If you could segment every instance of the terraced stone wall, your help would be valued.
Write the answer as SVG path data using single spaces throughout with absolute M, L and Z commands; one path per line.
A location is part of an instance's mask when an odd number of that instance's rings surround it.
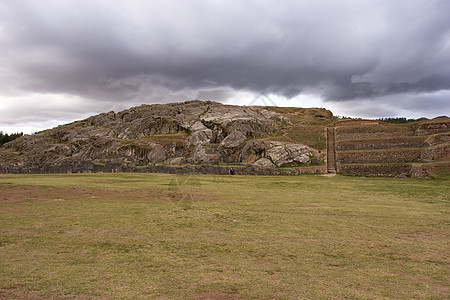
M 113 162 L 105 164 L 96 164 L 90 161 L 83 161 L 72 164 L 64 164 L 41 167 L 37 166 L 33 168 L 9 168 L 0 166 L 0 174 L 24 174 L 28 173 L 35 174 L 45 174 L 52 173 L 56 174 L 69 173 L 105 173 L 128 172 L 151 173 L 184 174 L 204 174 L 227 175 L 231 166 L 223 165 L 184 165 L 180 166 L 166 165 L 149 165 L 138 167 L 132 165 L 126 166 L 122 164 Z M 288 175 L 311 174 L 326 174 L 326 166 L 319 165 L 315 166 L 296 167 L 286 168 L 262 167 L 246 165 L 234 165 L 235 175 Z
M 334 143 L 334 145 L 327 145 L 328 152 L 333 149 L 331 156 L 334 160 L 337 171 L 342 174 L 365 176 L 414 177 L 432 177 L 437 173 L 450 173 L 450 118 L 439 118 L 418 123 L 396 125 L 375 121 L 359 121 L 341 122 L 332 130 L 327 128 L 327 136 L 333 131 L 333 137 L 328 139 L 328 143 Z

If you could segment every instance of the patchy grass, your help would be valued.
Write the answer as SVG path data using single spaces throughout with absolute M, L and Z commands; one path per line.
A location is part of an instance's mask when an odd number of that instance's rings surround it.
M 0 175 L 0 298 L 64 299 L 68 298 L 91 299 L 227 299 L 297 299 L 301 298 L 338 299 L 346 298 L 357 299 L 378 298 L 409 299 L 413 298 L 446 299 L 450 293 L 449 266 L 450 240 L 449 205 L 450 186 L 448 180 L 436 181 L 405 179 L 305 176 L 288 177 L 278 176 L 182 176 L 155 174 L 72 174 L 68 175 Z
M 298 127 L 290 126 L 281 130 L 274 135 L 263 138 L 266 140 L 270 140 L 291 143 L 295 143 L 304 144 L 318 150 L 324 150 L 326 147 L 325 126 L 315 125 L 303 125 Z
M 291 125 L 285 124 L 274 135 L 264 138 L 284 142 L 305 144 L 318 150 L 322 150 L 326 148 L 325 128 L 333 124 L 332 113 L 324 109 L 316 108 L 303 108 L 271 107 L 267 107 L 267 109 L 280 113 L 287 117 L 290 121 Z

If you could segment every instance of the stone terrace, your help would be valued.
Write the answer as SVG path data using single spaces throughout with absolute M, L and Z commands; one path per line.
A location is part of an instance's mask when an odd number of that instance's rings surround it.
M 330 166 L 334 167 L 338 173 L 350 175 L 369 176 L 411 177 L 429 178 L 440 173 L 448 173 L 450 169 L 450 118 L 437 118 L 432 120 L 407 124 L 395 125 L 376 121 L 354 120 L 337 122 L 332 136 L 329 129 L 327 132 L 329 144 L 334 142 L 334 145 L 328 145 L 328 151 L 333 151 L 334 162 L 328 161 L 330 172 Z

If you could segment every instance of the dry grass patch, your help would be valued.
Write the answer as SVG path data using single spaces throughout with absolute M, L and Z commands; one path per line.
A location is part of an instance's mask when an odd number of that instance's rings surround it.
M 446 299 L 449 293 L 449 188 L 448 180 L 436 181 L 405 179 L 305 176 L 288 177 L 278 176 L 160 176 L 149 174 L 84 174 L 80 175 L 0 175 L 0 297 L 39 299 L 57 298 L 94 299 L 307 299 L 378 298 L 404 299 L 419 298 Z

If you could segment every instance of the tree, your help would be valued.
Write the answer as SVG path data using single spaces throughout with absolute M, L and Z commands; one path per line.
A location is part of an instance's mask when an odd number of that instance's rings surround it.
M 23 136 L 23 132 L 18 133 L 14 133 L 10 135 L 6 134 L 8 133 L 3 133 L 3 131 L 0 131 L 0 148 L 4 144 L 8 142 L 12 141 L 22 136 Z
M 413 119 L 408 119 L 404 117 L 392 117 L 388 118 L 380 118 L 377 120 L 389 123 L 399 124 L 413 122 L 422 120 L 427 118 Z

